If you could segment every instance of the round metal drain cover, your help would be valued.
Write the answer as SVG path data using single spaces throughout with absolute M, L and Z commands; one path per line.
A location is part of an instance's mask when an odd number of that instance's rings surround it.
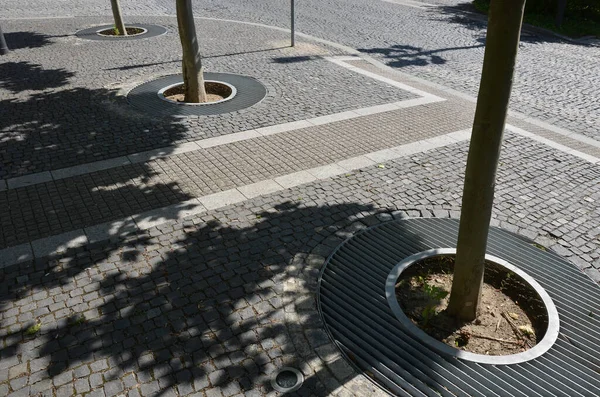
M 298 390 L 302 385 L 304 381 L 304 377 L 302 373 L 298 370 L 294 368 L 288 367 L 284 367 L 277 371 L 274 375 L 271 381 L 272 387 L 276 390 L 283 393 L 292 392 Z
M 126 24 L 126 28 L 140 28 L 145 30 L 145 32 L 138 35 L 120 36 L 101 35 L 97 33 L 107 29 L 114 28 L 114 25 L 109 25 L 97 26 L 81 30 L 76 33 L 76 36 L 83 39 L 93 40 L 108 41 L 106 40 L 114 41 L 131 40 L 144 39 L 159 36 L 165 34 L 168 30 L 164 27 L 159 25 L 141 24 Z
M 205 81 L 219 81 L 235 87 L 236 92 L 234 96 L 226 101 L 211 103 L 201 106 L 186 106 L 170 101 L 166 101 L 157 94 L 166 87 L 183 83 L 182 75 L 173 75 L 167 76 L 141 84 L 130 91 L 127 96 L 129 103 L 139 110 L 154 116 L 204 116 L 222 114 L 241 110 L 252 106 L 260 102 L 268 94 L 265 86 L 257 80 L 251 77 L 241 75 L 225 73 L 204 73 Z

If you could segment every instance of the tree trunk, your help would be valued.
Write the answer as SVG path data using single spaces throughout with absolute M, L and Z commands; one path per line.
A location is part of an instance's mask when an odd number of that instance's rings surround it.
M 127 35 L 127 33 L 124 22 L 123 21 L 121 10 L 119 0 L 111 0 L 111 6 L 114 18 L 115 23 L 115 27 L 118 31 L 119 36 L 120 35 Z
M 207 102 L 207 98 L 204 83 L 202 62 L 198 43 L 193 15 L 191 0 L 176 0 L 176 8 L 179 34 L 183 52 L 182 64 L 182 68 L 185 92 L 184 102 L 197 103 Z
M 557 6 L 555 22 L 556 26 L 559 27 L 562 25 L 564 18 L 565 11 L 567 2 L 567 0 L 557 0 Z
M 495 178 L 501 147 L 502 138 L 508 107 L 524 10 L 525 0 L 492 0 L 489 13 L 487 36 L 481 81 L 467 162 L 453 282 L 448 309 L 449 314 L 469 322 L 476 318 L 481 295 L 484 270 L 484 261 L 494 196 Z
M 9 49 L 6 43 L 1 27 L 0 28 L 0 55 L 3 55 L 8 53 L 9 51 Z

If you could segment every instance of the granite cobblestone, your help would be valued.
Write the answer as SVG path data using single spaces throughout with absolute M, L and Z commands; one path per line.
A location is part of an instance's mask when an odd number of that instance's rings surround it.
M 336 113 L 357 108 L 408 99 L 415 96 L 373 80 L 365 83 L 358 75 L 333 64 L 321 57 L 341 53 L 334 49 L 303 42 L 294 49 L 284 46 L 286 34 L 268 29 L 214 21 L 205 21 L 198 26 L 206 40 L 202 43 L 206 70 L 242 74 L 257 77 L 269 87 L 269 93 L 261 103 L 243 111 L 214 116 L 182 118 L 154 118 L 138 112 L 129 106 L 122 94 L 134 85 L 160 75 L 180 73 L 180 46 L 176 33 L 175 19 L 150 17 L 148 21 L 166 26 L 170 30 L 167 35 L 147 40 L 132 41 L 115 46 L 111 42 L 97 43 L 75 38 L 69 34 L 81 27 L 106 21 L 100 18 L 82 18 L 59 20 L 4 21 L 3 26 L 9 37 L 32 34 L 39 44 L 34 51 L 16 50 L 3 57 L 0 99 L 5 113 L 0 122 L 0 148 L 3 152 L 0 179 L 112 158 L 184 142 Z M 217 38 L 225 29 L 233 36 L 248 38 L 243 42 L 233 41 L 224 46 Z M 346 84 L 350 85 L 342 91 L 337 88 Z M 135 58 L 131 53 L 141 54 Z

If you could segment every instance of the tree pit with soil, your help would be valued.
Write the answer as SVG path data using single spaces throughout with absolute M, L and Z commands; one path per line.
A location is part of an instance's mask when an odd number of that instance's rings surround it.
M 443 255 L 424 259 L 413 264 L 402 273 L 396 284 L 396 297 L 401 308 L 411 321 L 430 336 L 454 348 L 478 354 L 489 355 L 507 355 L 520 353 L 531 348 L 541 341 L 548 327 L 548 315 L 543 301 L 534 289 L 518 275 L 499 265 L 486 260 L 481 302 L 476 320 L 467 323 L 452 317 L 446 312 L 453 279 L 454 255 Z
M 226 100 L 233 94 L 232 88 L 225 84 L 217 82 L 206 82 L 204 83 L 207 96 L 207 101 L 201 103 L 206 104 L 220 102 Z M 184 101 L 185 95 L 185 86 L 181 84 L 176 86 L 175 86 L 168 89 L 163 92 L 163 96 L 168 100 L 181 103 L 189 103 Z
M 136 36 L 144 33 L 148 30 L 142 28 L 136 27 L 126 27 L 125 29 L 127 32 L 127 36 L 123 35 L 121 35 L 117 28 L 111 28 L 102 30 L 98 32 L 97 33 L 102 36 L 121 37 Z

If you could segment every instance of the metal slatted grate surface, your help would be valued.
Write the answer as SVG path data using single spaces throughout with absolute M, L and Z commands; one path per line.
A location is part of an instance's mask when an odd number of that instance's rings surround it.
M 519 364 L 505 365 L 493 365 L 481 364 L 440 356 L 409 334 L 404 333 L 388 305 L 385 294 L 385 279 L 396 264 L 410 255 L 433 248 L 452 248 L 457 244 L 458 220 L 433 219 L 409 219 L 382 224 L 358 234 L 341 245 L 328 260 L 321 276 L 319 290 L 319 307 L 329 333 L 350 361 L 386 389 L 401 396 L 600 396 L 600 287 L 573 265 L 553 253 L 539 249 L 530 241 L 498 228 L 491 228 L 488 244 L 488 253 L 506 260 L 526 272 L 541 284 L 554 301 L 560 317 L 560 337 L 547 353 L 536 359 Z
M 226 73 L 212 73 L 206 72 L 203 77 L 207 80 L 222 81 L 233 85 L 237 90 L 236 96 L 225 102 L 203 105 L 180 105 L 162 100 L 158 96 L 158 91 L 170 85 L 184 82 L 182 75 L 171 75 L 144 83 L 132 89 L 127 96 L 129 103 L 138 109 L 154 116 L 205 116 L 214 115 L 237 111 L 248 108 L 257 104 L 267 95 L 267 88 L 257 80 L 251 77 Z

